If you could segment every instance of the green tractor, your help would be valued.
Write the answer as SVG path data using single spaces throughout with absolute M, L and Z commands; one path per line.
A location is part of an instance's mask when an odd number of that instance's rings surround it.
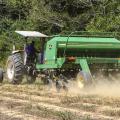
M 24 75 L 25 74 L 27 75 L 27 79 L 29 83 L 33 83 L 35 80 L 37 76 L 42 76 L 41 78 L 43 79 L 46 84 L 46 78 L 48 83 L 54 82 L 55 81 L 57 87 L 62 86 L 66 88 L 66 84 L 68 83 L 70 79 L 74 79 L 77 75 L 78 76 L 81 88 L 89 85 L 93 83 L 93 76 L 97 77 L 96 73 L 100 71 L 100 70 L 105 72 L 103 73 L 108 73 L 109 71 L 113 71 L 118 70 L 119 72 L 120 64 L 120 42 L 114 33 L 97 33 L 79 32 L 77 31 L 72 33 L 68 35 L 64 35 L 50 36 L 45 35 L 38 32 L 26 31 L 15 31 L 19 34 L 25 37 L 25 38 L 32 37 L 39 37 L 40 39 L 40 46 L 41 44 L 40 50 L 37 54 L 35 59 L 32 62 L 30 59 L 27 55 L 26 52 L 26 44 L 24 48 L 21 55 L 21 51 L 17 50 L 16 51 L 14 46 L 14 49 L 11 55 L 8 59 L 7 64 L 7 75 L 10 82 L 17 84 L 21 83 Z M 27 39 L 25 39 L 27 45 Z

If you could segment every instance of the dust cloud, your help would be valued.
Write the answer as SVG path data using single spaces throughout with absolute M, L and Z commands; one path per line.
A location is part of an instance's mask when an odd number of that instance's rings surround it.
M 88 86 L 84 88 L 84 87 L 81 82 L 70 82 L 68 86 L 69 88 L 69 94 L 74 95 L 83 95 L 81 94 L 90 95 L 96 95 L 108 97 L 120 97 L 120 74 L 116 76 L 109 75 L 109 77 L 105 77 L 101 76 L 103 77 L 100 76 L 96 78 L 93 79 L 93 84 L 92 86 Z
M 92 86 L 90 90 L 89 88 L 88 94 L 93 94 L 105 96 L 118 97 L 120 97 L 120 82 L 118 81 L 119 82 L 111 81 L 113 82 L 109 81 L 104 81 L 106 82 L 102 81 L 100 82 L 98 82 L 93 88 Z

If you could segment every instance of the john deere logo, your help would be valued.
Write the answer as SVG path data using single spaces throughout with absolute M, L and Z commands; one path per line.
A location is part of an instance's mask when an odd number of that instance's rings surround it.
M 49 45 L 49 49 L 52 49 L 52 45 Z

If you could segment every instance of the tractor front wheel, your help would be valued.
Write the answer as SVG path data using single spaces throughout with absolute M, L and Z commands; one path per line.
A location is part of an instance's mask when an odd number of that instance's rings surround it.
M 37 76 L 35 71 L 32 66 L 29 66 L 26 70 L 26 75 L 27 83 L 30 84 L 34 83 L 36 79 Z
M 34 75 L 29 75 L 31 74 L 27 75 L 26 76 L 28 85 L 29 84 L 31 84 L 35 82 L 36 78 L 36 76 Z

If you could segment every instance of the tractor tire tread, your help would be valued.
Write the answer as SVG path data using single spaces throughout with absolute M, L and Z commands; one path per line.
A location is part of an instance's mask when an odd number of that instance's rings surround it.
M 15 66 L 14 71 L 15 72 L 14 75 L 15 73 L 14 77 L 11 82 L 14 84 L 15 83 L 16 84 L 20 84 L 22 82 L 23 74 L 23 67 L 24 69 L 22 58 L 20 53 L 16 53 L 8 57 L 8 61 L 12 61 L 14 64 L 14 68 Z

